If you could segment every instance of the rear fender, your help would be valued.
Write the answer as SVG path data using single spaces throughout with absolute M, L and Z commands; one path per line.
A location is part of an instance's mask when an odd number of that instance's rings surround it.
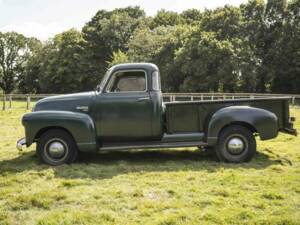
M 66 111 L 38 111 L 36 112 L 28 113 L 23 116 L 22 122 L 25 128 L 26 144 L 28 147 L 39 138 L 39 135 L 49 129 L 54 128 L 60 128 L 68 131 L 73 137 L 78 146 L 79 150 L 84 151 L 97 150 L 96 132 L 94 124 L 92 119 L 89 115 L 82 113 L 78 113 Z
M 269 111 L 262 109 L 253 107 L 245 106 L 231 106 L 220 109 L 213 114 L 208 124 L 207 137 L 207 141 L 209 145 L 215 145 L 217 141 L 220 131 L 225 127 L 232 124 L 243 124 L 259 134 L 261 140 L 265 140 L 273 138 L 277 136 L 278 132 L 278 121 L 277 116 L 273 113 Z

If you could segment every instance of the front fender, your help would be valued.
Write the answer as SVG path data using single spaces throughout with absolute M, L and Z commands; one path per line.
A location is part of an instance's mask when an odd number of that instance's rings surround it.
M 48 129 L 55 128 L 61 128 L 66 130 L 71 133 L 79 149 L 83 151 L 96 150 L 97 146 L 96 137 L 96 132 L 95 127 L 93 121 L 89 115 L 83 113 L 79 113 L 67 111 L 38 111 L 36 112 L 28 113 L 23 116 L 22 121 L 25 128 L 26 144 L 28 146 L 35 142 L 39 134 L 44 131 Z
M 208 144 L 212 145 L 216 144 L 218 136 L 222 128 L 231 124 L 246 124 L 255 130 L 260 136 L 261 140 L 265 140 L 273 138 L 277 136 L 278 132 L 278 121 L 277 116 L 273 113 L 269 111 L 262 109 L 253 107 L 245 106 L 231 106 L 220 109 L 213 114 L 208 124 L 207 139 Z

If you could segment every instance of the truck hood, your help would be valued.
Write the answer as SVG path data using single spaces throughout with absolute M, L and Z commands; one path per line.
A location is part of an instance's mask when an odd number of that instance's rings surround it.
M 53 96 L 42 99 L 38 101 L 33 109 L 33 111 L 43 111 L 47 110 L 64 111 L 84 112 L 88 112 L 93 98 L 95 96 L 95 92 L 81 92 L 83 93 L 78 93 L 72 94 Z

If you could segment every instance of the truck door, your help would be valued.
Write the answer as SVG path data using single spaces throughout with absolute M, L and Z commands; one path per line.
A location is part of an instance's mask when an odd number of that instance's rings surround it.
M 97 96 L 97 106 L 98 118 L 96 122 L 98 136 L 104 141 L 130 141 L 147 140 L 151 139 L 152 134 L 151 125 L 152 108 L 153 108 L 150 96 L 147 87 L 147 75 L 146 71 L 140 70 L 131 70 L 121 71 L 123 70 L 114 72 L 110 78 L 103 92 Z

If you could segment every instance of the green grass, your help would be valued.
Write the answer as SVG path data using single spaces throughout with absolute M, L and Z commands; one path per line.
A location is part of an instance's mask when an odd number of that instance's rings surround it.
M 74 224 L 159 224 L 163 225 L 188 224 L 300 224 L 300 138 L 282 134 L 276 139 L 270 141 L 258 142 L 258 152 L 255 158 L 249 163 L 235 165 L 219 163 L 213 158 L 194 148 L 171 150 L 160 150 L 113 152 L 81 155 L 80 161 L 72 165 L 65 165 L 57 167 L 51 167 L 40 163 L 35 155 L 34 146 L 20 153 L 16 150 L 15 145 L 16 140 L 25 135 L 20 120 L 24 110 L 16 110 L 0 111 L 0 224 L 38 224 L 42 225 L 51 224 L 73 225 Z M 300 131 L 300 109 L 296 109 L 295 113 L 297 117 L 296 128 Z

